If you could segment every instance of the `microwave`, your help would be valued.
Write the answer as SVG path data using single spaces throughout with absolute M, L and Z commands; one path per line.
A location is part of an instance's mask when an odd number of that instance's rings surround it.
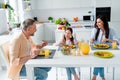
M 93 21 L 94 20 L 93 15 L 84 15 L 83 18 L 83 20 L 88 21 Z

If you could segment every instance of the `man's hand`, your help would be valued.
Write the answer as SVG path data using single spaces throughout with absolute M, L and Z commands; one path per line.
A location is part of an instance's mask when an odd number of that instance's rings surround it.
M 48 43 L 48 42 L 44 40 L 42 40 L 42 43 L 37 45 L 36 44 L 36 48 L 40 49 L 49 44 Z
M 43 39 L 41 44 L 43 48 L 44 46 L 48 45 L 48 42 L 44 40 Z
M 36 58 L 34 57 L 38 56 L 40 51 L 36 49 L 35 49 L 31 52 L 33 53 L 29 56 L 32 58 Z

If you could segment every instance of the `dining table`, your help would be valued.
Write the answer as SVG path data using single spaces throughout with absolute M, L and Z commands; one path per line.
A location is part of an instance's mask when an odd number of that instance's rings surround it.
M 90 51 L 88 55 L 83 55 L 82 52 L 79 56 L 71 55 L 73 54 L 69 55 L 66 55 L 62 53 L 58 46 L 49 45 L 43 48 L 53 50 L 55 50 L 55 52 L 52 58 L 37 58 L 28 60 L 25 65 L 26 66 L 27 78 L 29 80 L 34 80 L 34 71 L 33 73 L 34 67 L 59 67 L 57 68 L 62 67 L 113 67 L 114 70 L 116 67 L 120 67 L 120 51 L 119 47 L 118 49 L 93 49 L 91 45 L 91 47 Z M 113 57 L 109 58 L 105 58 L 97 57 L 94 55 L 94 51 L 95 52 L 97 51 L 107 51 L 113 54 Z M 114 78 L 115 72 L 111 73 L 113 74 L 113 80 L 114 80 Z M 91 80 L 91 78 L 90 76 L 90 80 Z M 91 74 L 89 75 L 91 76 Z

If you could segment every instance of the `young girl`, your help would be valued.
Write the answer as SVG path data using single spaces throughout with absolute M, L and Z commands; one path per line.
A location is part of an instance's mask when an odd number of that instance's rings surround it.
M 73 31 L 72 28 L 68 27 L 65 31 L 65 34 L 64 34 L 62 39 L 59 43 L 53 44 L 58 46 L 67 45 L 77 45 L 77 40 L 74 39 L 72 35 Z M 76 73 L 75 68 L 73 67 L 68 67 L 66 68 L 68 79 L 68 80 L 72 80 L 72 75 L 70 74 L 73 74 L 74 78 L 74 80 L 80 80 L 77 74 Z
M 118 43 L 114 30 L 110 28 L 109 27 L 108 23 L 105 17 L 106 16 L 103 16 L 99 15 L 96 20 L 95 24 L 95 28 L 92 30 L 91 37 L 91 41 L 90 39 L 91 43 L 103 43 L 110 42 L 108 43 L 116 42 L 118 45 Z M 93 76 L 92 80 L 96 80 L 96 76 L 97 76 L 99 72 L 100 74 L 100 78 L 101 76 L 102 80 L 105 80 L 104 75 L 104 68 L 102 67 L 95 67 L 93 72 L 94 76 Z

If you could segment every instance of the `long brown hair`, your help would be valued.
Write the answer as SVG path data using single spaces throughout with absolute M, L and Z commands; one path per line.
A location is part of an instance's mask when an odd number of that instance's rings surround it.
M 69 30 L 71 33 L 72 35 L 73 31 L 72 28 L 69 27 L 64 31 Z M 72 44 L 74 44 L 74 40 L 73 36 L 71 36 L 70 40 Z M 66 41 L 65 34 L 64 36 L 64 43 Z
M 108 38 L 109 36 L 109 27 L 108 22 L 105 16 L 101 15 L 97 16 L 95 23 L 95 25 L 94 25 L 97 30 L 95 37 L 95 41 L 96 39 L 97 41 L 100 30 L 100 28 L 98 28 L 97 23 L 97 19 L 99 18 L 103 21 L 104 25 L 103 24 L 105 31 L 105 37 Z

